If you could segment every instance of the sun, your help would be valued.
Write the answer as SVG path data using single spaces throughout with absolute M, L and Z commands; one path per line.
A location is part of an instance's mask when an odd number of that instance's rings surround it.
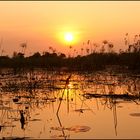
M 67 29 L 69 30 L 64 29 L 62 30 L 56 34 L 56 39 L 58 39 L 58 40 L 62 45 L 66 46 L 70 46 L 73 45 L 71 46 L 77 45 L 78 42 L 79 44 L 79 32 L 76 30 L 69 29 L 71 30 Z
M 73 34 L 71 33 L 65 33 L 64 36 L 65 41 L 70 42 L 72 42 L 74 38 Z

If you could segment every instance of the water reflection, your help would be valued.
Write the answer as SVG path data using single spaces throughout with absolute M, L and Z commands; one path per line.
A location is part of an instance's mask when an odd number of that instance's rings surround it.
M 135 118 L 137 118 L 140 116 L 139 112 L 140 96 L 140 78 L 138 75 L 122 74 L 114 74 L 106 72 L 88 73 L 62 73 L 46 71 L 36 70 L 37 71 L 28 72 L 23 74 L 11 75 L 0 76 L 0 92 L 0 138 L 39 138 L 43 139 L 58 138 L 62 139 L 91 138 L 139 138 L 139 134 L 137 130 L 139 130 L 140 126 Z M 129 129 L 125 132 L 121 130 L 127 128 L 127 125 L 121 126 L 125 123 L 129 124 L 133 129 L 130 136 Z M 112 127 L 114 128 L 114 132 L 112 131 Z

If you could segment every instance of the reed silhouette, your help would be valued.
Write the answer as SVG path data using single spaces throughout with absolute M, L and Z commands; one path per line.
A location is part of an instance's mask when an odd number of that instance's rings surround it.
M 115 70 L 127 70 L 135 72 L 140 72 L 140 62 L 139 64 L 140 58 L 140 35 L 136 34 L 134 37 L 132 42 L 130 42 L 129 34 L 127 33 L 126 32 L 124 39 L 124 43 L 127 48 L 124 50 L 120 49 L 119 52 L 115 52 L 114 49 L 114 44 L 111 42 L 107 40 L 103 40 L 101 45 L 99 45 L 89 40 L 83 43 L 80 50 L 82 52 L 78 52 L 74 47 L 70 45 L 69 48 L 70 49 L 69 53 L 69 57 L 68 57 L 63 53 L 59 52 L 58 53 L 56 49 L 51 46 L 49 47 L 49 51 L 43 52 L 43 55 L 39 52 L 35 52 L 33 55 L 24 57 L 26 56 L 25 55 L 27 47 L 27 43 L 22 43 L 20 44 L 21 50 L 20 52 L 14 52 L 12 57 L 1 55 L 0 57 L 0 68 L 13 68 L 14 73 L 21 72 L 25 70 L 25 69 L 42 68 L 46 68 L 49 70 L 57 71 L 65 68 L 70 71 L 91 71 L 102 70 L 107 68 L 111 68 L 115 67 L 114 71 Z M 1 53 L 2 55 L 3 50 L 2 45 L 2 41 L 1 39 L 0 46 Z
M 62 53 L 58 55 L 57 53 L 52 53 L 46 52 L 46 53 L 42 55 L 38 52 L 28 57 L 24 57 L 24 54 L 20 53 L 14 53 L 14 56 L 11 58 L 7 56 L 1 56 L 0 59 L 0 68 L 12 68 L 15 74 L 16 73 L 22 71 L 26 70 L 24 69 L 42 68 L 46 68 L 49 70 L 60 70 L 64 68 L 66 68 L 70 71 L 86 71 L 101 70 L 105 69 L 109 67 L 111 68 L 115 66 L 118 70 L 124 69 L 127 70 L 139 72 L 140 70 L 140 62 L 139 64 L 140 58 L 140 51 L 138 50 L 136 51 L 135 49 L 133 52 L 129 51 L 117 53 L 111 51 L 111 48 L 110 48 L 108 53 L 106 53 L 102 51 L 100 53 L 96 52 L 93 53 L 85 56 L 81 56 L 79 55 L 75 57 L 71 57 L 67 58 L 65 54 Z
M 20 110 L 20 117 L 21 129 L 24 129 L 25 121 L 24 113 L 23 110 Z

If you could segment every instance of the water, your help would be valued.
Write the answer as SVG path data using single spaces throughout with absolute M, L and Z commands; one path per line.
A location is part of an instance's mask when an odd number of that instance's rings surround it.
M 85 73 L 72 73 L 69 83 L 66 87 L 66 80 L 71 73 L 63 73 L 43 71 L 39 70 L 15 75 L 8 73 L 0 76 L 1 81 L 0 88 L 0 138 L 19 138 L 34 139 L 32 138 L 41 139 L 96 139 L 100 138 L 107 139 L 121 139 L 123 138 L 140 139 L 140 105 L 140 80 L 139 75 L 121 74 L 115 74 L 107 72 Z

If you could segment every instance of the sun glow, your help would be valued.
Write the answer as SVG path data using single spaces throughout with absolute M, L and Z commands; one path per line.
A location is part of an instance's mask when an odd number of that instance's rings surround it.
M 65 41 L 70 42 L 72 42 L 74 38 L 73 34 L 71 33 L 65 33 L 64 36 Z
M 79 43 L 80 37 L 79 39 L 80 34 L 79 36 L 80 32 L 75 29 L 66 29 L 68 28 L 64 29 L 66 28 L 62 29 L 59 33 L 58 31 L 58 34 L 55 35 L 57 35 L 57 39 L 61 42 L 60 43 L 64 44 L 61 46 L 65 45 L 63 46 L 72 46 L 70 45 L 75 46 Z

